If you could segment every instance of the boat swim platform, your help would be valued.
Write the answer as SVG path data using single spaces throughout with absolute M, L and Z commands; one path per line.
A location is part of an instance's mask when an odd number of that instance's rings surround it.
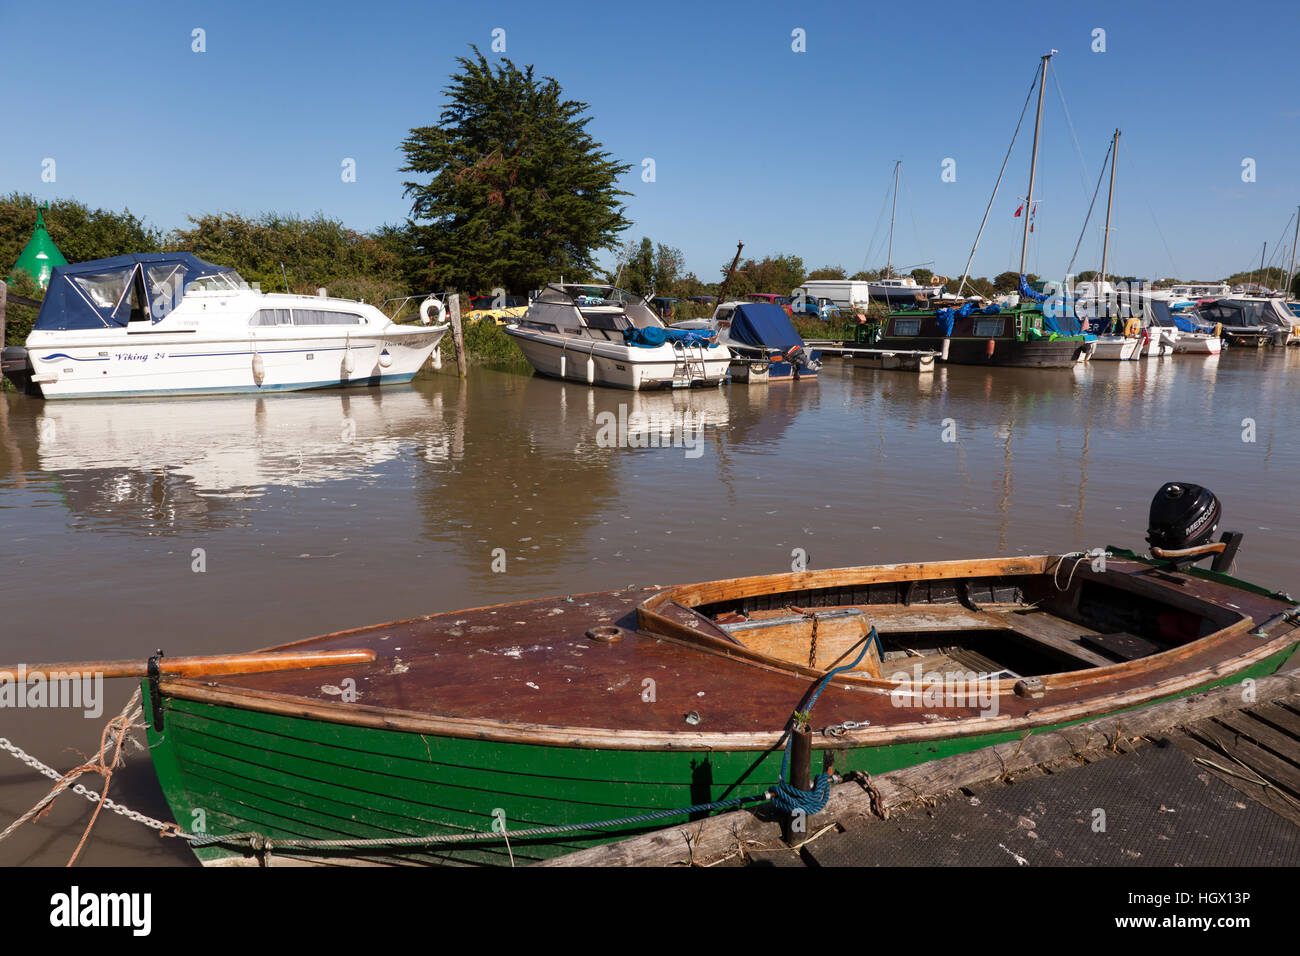
M 1293 660 L 1288 671 L 1258 681 L 1255 702 L 1243 705 L 1240 685 L 1229 686 L 968 753 L 834 786 L 826 809 L 808 818 L 803 832 L 791 833 L 770 808 L 733 812 L 563 856 L 539 865 L 696 866 L 1132 866 L 1295 867 L 1300 863 L 1300 661 Z

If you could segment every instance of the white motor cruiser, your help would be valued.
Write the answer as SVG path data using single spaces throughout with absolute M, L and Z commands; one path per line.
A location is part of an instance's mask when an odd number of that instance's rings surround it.
M 635 390 L 717 385 L 725 379 L 732 356 L 729 350 L 716 341 L 716 334 L 666 328 L 643 298 L 610 285 L 577 283 L 550 284 L 535 296 L 522 320 L 505 328 L 538 373 L 557 378 Z
M 234 270 L 208 263 L 188 253 L 126 255 L 56 268 L 24 350 L 6 349 L 5 374 L 20 387 L 51 399 L 267 392 L 408 382 L 429 358 L 449 326 L 442 322 L 443 305 L 430 298 L 421 310 L 422 325 L 398 325 L 374 306 L 344 299 L 263 293 L 250 288 Z

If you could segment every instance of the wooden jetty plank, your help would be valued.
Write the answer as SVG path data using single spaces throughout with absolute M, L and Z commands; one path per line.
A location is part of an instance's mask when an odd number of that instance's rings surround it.
M 1208 772 L 1248 797 L 1256 801 L 1300 827 L 1300 806 L 1276 789 L 1268 782 L 1248 779 L 1251 775 L 1221 753 L 1209 747 L 1187 734 L 1180 733 L 1169 736 L 1176 747 Z M 1225 770 L 1215 769 L 1221 767 Z
M 1300 738 L 1300 715 L 1293 712 L 1277 704 L 1265 704 L 1265 705 L 1249 708 L 1247 712 L 1268 723 L 1295 738 Z
M 1225 713 L 1216 718 L 1217 722 L 1294 764 L 1300 765 L 1300 740 L 1277 730 L 1262 720 L 1241 712 Z
M 1258 745 L 1211 721 L 1204 721 L 1188 726 L 1188 734 L 1225 755 L 1223 761 L 1238 761 L 1295 797 L 1300 797 L 1300 768 L 1281 759 Z
M 931 797 L 1092 749 L 1105 747 L 1118 738 L 1148 736 L 1241 708 L 1241 687 L 1230 685 L 1132 711 L 1100 718 L 1067 728 L 1032 735 L 1021 740 L 956 755 L 873 777 L 870 782 L 884 810 L 915 799 Z M 746 809 L 713 816 L 704 820 L 573 853 L 537 864 L 544 866 L 676 866 L 689 859 L 704 860 L 732 852 L 741 840 L 773 841 L 779 838 L 780 826 L 770 815 L 765 819 Z M 845 817 L 871 816 L 871 797 L 858 782 L 849 782 L 833 787 L 826 808 L 809 821 L 809 827 Z M 1259 679 L 1255 685 L 1259 700 L 1270 701 L 1300 693 L 1300 672 L 1290 672 Z M 1221 764 L 1230 759 L 1218 753 Z

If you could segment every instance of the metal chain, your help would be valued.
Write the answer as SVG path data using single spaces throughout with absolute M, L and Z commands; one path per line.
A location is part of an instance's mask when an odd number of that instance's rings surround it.
M 827 726 L 822 732 L 824 736 L 835 738 L 840 738 L 847 732 L 868 727 L 872 723 L 868 720 L 860 722 L 849 720 L 836 725 Z
M 183 832 L 174 824 L 157 820 L 108 798 L 103 800 L 103 806 L 117 814 L 161 832 L 163 835 L 176 836 L 192 839 L 192 835 Z M 62 780 L 64 775 L 27 753 L 7 739 L 0 736 L 0 750 L 7 751 L 18 760 L 50 779 L 57 781 Z M 92 803 L 99 804 L 101 795 L 79 783 L 75 783 L 61 789 L 47 797 L 42 803 L 47 804 L 60 793 L 68 789 L 82 796 Z

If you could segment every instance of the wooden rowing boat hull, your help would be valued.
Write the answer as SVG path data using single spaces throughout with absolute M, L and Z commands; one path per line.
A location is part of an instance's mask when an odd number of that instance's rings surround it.
M 582 595 L 431 616 L 284 645 L 277 650 L 369 648 L 378 652 L 373 664 L 199 679 L 144 681 L 146 718 L 159 702 L 161 727 L 147 735 L 158 778 L 178 824 L 210 834 L 256 832 L 276 843 L 296 839 L 369 839 L 450 834 L 588 823 L 761 794 L 779 779 L 783 725 L 820 672 L 776 665 L 738 647 L 695 645 L 672 633 L 675 619 L 688 620 L 679 601 L 715 602 L 726 588 L 721 584 Z M 963 705 L 900 712 L 870 679 L 834 680 L 818 701 L 813 726 L 820 729 L 852 720 L 870 725 L 836 739 L 819 732 L 813 747 L 833 751 L 836 771 L 886 772 L 1275 671 L 1290 657 L 1300 632 L 1291 625 L 1262 640 L 1248 630 L 1287 603 L 1279 596 L 1177 574 L 1153 580 L 1138 563 L 1116 561 L 1104 579 L 1157 592 L 1163 587 L 1185 605 L 1195 592 L 1232 605 L 1215 634 L 1144 660 L 1049 676 L 1044 699 L 1027 699 L 1005 688 L 1000 713 L 986 717 Z M 942 610 L 953 580 L 986 601 L 997 594 L 979 584 L 995 571 L 1041 579 L 1046 559 L 1000 559 L 782 575 L 736 582 L 753 593 L 796 593 L 803 601 L 819 587 L 832 604 L 854 587 L 855 601 L 893 600 L 877 591 L 938 575 L 925 593 Z M 283 847 L 273 853 L 324 862 L 506 863 L 533 861 L 686 820 L 680 815 L 592 833 L 447 846 L 394 854 L 373 849 L 302 853 Z M 210 846 L 195 850 L 204 864 L 237 864 L 256 860 L 244 847 Z M 593 625 L 621 627 L 620 640 L 599 643 L 587 635 Z M 344 699 L 348 680 L 358 689 L 355 701 Z M 1086 566 L 1070 586 L 1086 587 Z M 896 604 L 880 604 L 882 621 Z

